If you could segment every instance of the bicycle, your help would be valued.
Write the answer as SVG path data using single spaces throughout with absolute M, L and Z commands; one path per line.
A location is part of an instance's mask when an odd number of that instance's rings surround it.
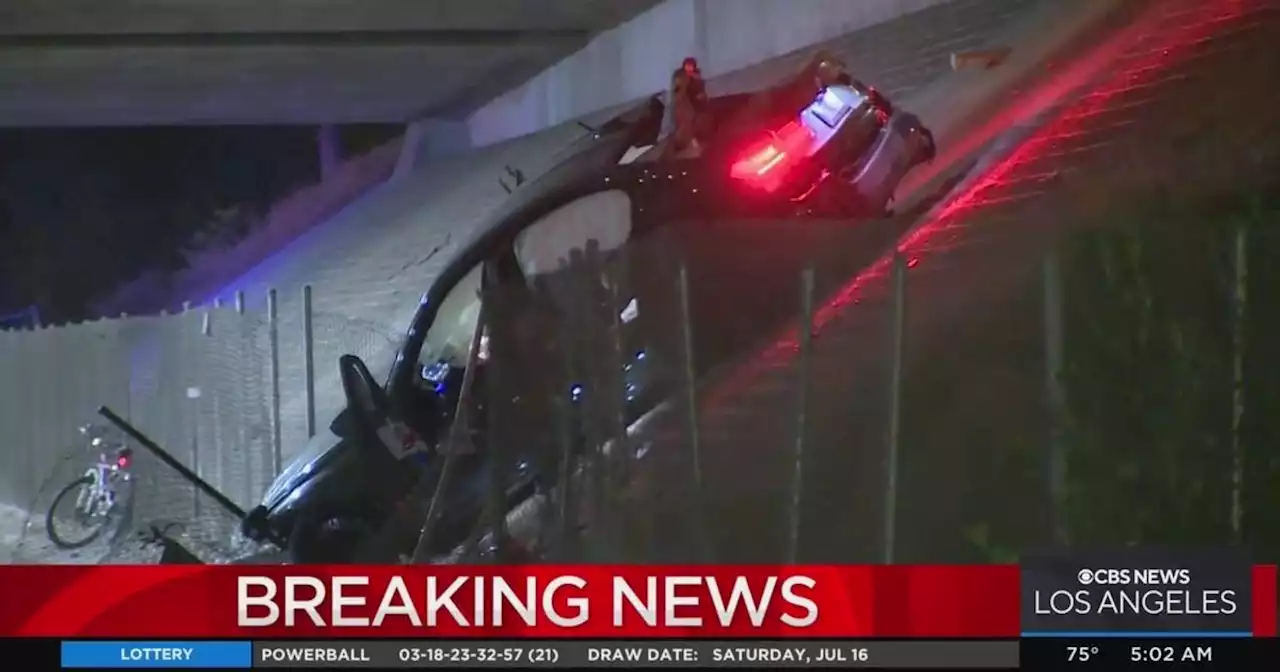
M 134 451 L 122 441 L 109 438 L 104 430 L 94 425 L 86 425 L 79 430 L 90 441 L 90 446 L 99 451 L 97 461 L 78 478 L 65 486 L 55 497 L 46 514 L 45 525 L 47 536 L 54 545 L 65 550 L 84 548 L 96 540 L 115 523 L 120 523 L 121 530 L 131 511 L 134 479 L 130 470 Z M 78 524 L 83 533 L 80 537 L 74 537 L 69 526 L 73 523 Z M 68 515 L 60 515 L 60 507 L 72 505 Z

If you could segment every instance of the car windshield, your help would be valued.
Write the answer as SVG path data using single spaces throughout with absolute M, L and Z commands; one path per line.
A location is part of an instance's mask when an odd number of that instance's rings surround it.
M 442 301 L 434 321 L 428 329 L 418 360 L 420 364 L 430 365 L 443 361 L 454 367 L 465 367 L 469 359 L 471 344 L 480 314 L 481 301 L 480 297 L 482 265 L 477 265 L 460 280 L 446 295 Z

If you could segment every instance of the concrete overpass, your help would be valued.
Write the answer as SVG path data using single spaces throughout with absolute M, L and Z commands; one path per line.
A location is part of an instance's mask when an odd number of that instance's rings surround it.
M 934 6 L 964 6 L 954 0 L 595 0 L 77 0 L 5 0 L 0 13 L 0 126 L 78 126 L 291 124 L 318 125 L 321 166 L 334 166 L 340 152 L 329 131 L 334 123 L 408 123 L 398 174 L 431 157 L 528 134 L 664 90 L 672 67 L 682 55 L 698 55 L 708 76 L 729 75 L 771 58 L 788 68 L 797 50 Z
M 364 122 L 406 122 L 422 118 L 456 119 L 586 45 L 591 37 L 649 8 L 654 0 L 98 0 L 6 0 L 0 4 L 0 126 L 108 126 L 198 124 L 326 124 Z

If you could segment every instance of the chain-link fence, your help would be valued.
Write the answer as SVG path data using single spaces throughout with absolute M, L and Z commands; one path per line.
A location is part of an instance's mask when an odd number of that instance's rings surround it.
M 610 254 L 586 254 L 562 272 L 540 278 L 533 287 L 501 282 L 484 291 L 483 325 L 489 345 L 471 398 L 461 400 L 453 418 L 479 446 L 480 457 L 443 448 L 444 458 L 466 466 L 430 471 L 408 512 L 440 514 L 417 549 L 419 562 L 502 546 L 493 539 L 516 538 L 540 557 L 591 562 L 768 562 L 875 559 L 883 556 L 892 347 L 890 310 L 858 305 L 858 340 L 828 345 L 795 325 L 797 314 L 821 325 L 848 304 L 889 296 L 855 283 L 856 297 L 843 285 L 874 253 L 847 254 L 895 232 L 902 222 L 888 221 L 858 229 L 843 222 L 678 222 Z M 402 533 L 398 551 L 407 556 L 416 534 Z M 419 525 L 396 521 L 396 529 L 416 531 Z M 487 498 L 459 494 L 488 491 Z M 442 492 L 434 508 L 427 500 Z
M 1266 520 L 1272 507 L 1266 492 L 1280 470 L 1264 444 L 1275 386 L 1249 382 L 1242 424 L 1232 422 L 1232 357 L 1241 351 L 1231 328 L 1181 355 L 1167 347 L 1206 309 L 1229 320 L 1243 290 L 1189 301 L 1179 288 L 1208 287 L 1239 274 L 1236 235 L 1255 232 L 1255 256 L 1275 246 L 1263 219 L 1171 246 L 1210 252 L 1203 269 L 1167 257 L 1148 297 L 1169 311 L 1125 318 L 1144 296 L 1111 292 L 1107 255 L 1132 244 L 1135 234 L 1168 239 L 1170 227 L 1085 231 L 1058 245 L 1052 229 L 1033 234 L 1036 252 L 993 268 L 983 251 L 940 239 L 863 261 L 821 251 L 865 242 L 868 230 L 819 222 L 770 251 L 771 264 L 757 266 L 710 243 L 728 239 L 710 223 L 670 228 L 612 255 L 584 255 L 570 269 L 527 285 L 498 282 L 484 293 L 485 370 L 462 417 L 479 450 L 449 484 L 427 483 L 413 511 L 424 514 L 436 489 L 444 492 L 452 530 L 434 529 L 428 559 L 490 547 L 492 529 L 519 539 L 540 558 L 588 562 L 1010 561 L 1019 548 L 1055 540 L 1124 539 L 1117 525 L 1144 539 L 1168 541 L 1200 524 L 1205 540 L 1227 540 L 1236 505 L 1244 522 Z M 12 452 L 11 492 L 27 485 L 33 520 L 18 559 L 86 562 L 148 559 L 107 543 L 79 553 L 50 552 L 40 525 L 54 495 L 93 462 L 75 427 L 101 402 L 113 407 L 243 508 L 253 503 L 274 471 L 271 316 L 214 307 L 171 316 L 117 320 L 0 335 L 25 393 L 3 407 L 19 444 L 57 449 Z M 145 453 L 137 460 L 132 530 L 173 520 L 185 526 L 180 539 L 209 558 L 245 553 L 232 516 Z M 379 351 L 383 339 L 363 325 L 318 327 L 314 313 L 308 333 L 331 349 Z M 1251 283 L 1249 342 L 1267 342 L 1266 275 Z M 984 245 L 1024 249 L 1027 233 L 1006 229 L 984 238 Z M 307 396 L 305 347 L 297 383 L 283 362 L 280 387 Z M 734 223 L 753 228 L 735 239 L 772 238 L 787 222 Z M 410 555 L 419 525 L 398 521 L 397 556 Z M 1157 449 L 1125 444 L 1125 427 L 1139 427 Z M 1250 364 L 1266 365 L 1274 355 L 1263 345 L 1252 345 Z M 336 383 L 317 383 L 315 397 L 342 394 Z M 1156 524 L 1151 517 L 1181 510 L 1183 521 Z M 458 491 L 489 492 L 487 497 L 452 499 Z M 75 371 L 86 384 L 60 386 Z M 1174 437 L 1175 419 L 1189 436 Z
M 109 549 L 108 539 L 74 552 L 58 552 L 45 539 L 44 517 L 61 489 L 81 476 L 99 457 L 77 430 L 87 423 L 108 424 L 96 412 L 103 405 L 118 413 L 242 509 L 256 504 L 286 458 L 299 451 L 316 425 L 308 417 L 327 424 L 334 413 L 334 386 L 329 379 L 339 354 L 380 355 L 391 349 L 392 339 L 378 326 L 310 309 L 298 319 L 282 320 L 270 310 L 247 310 L 243 299 L 230 306 L 216 305 L 169 315 L 118 318 L 46 328 L 0 331 L 0 357 L 6 373 L 0 385 L 0 426 L 5 427 L 6 441 L 0 473 L 0 501 L 24 513 L 24 529 L 4 533 L 19 540 L 15 559 L 30 561 L 98 561 Z M 146 451 L 137 448 L 130 470 L 134 476 L 131 525 L 145 527 L 159 521 L 179 523 L 193 539 L 223 550 L 236 538 L 235 522 L 227 512 Z

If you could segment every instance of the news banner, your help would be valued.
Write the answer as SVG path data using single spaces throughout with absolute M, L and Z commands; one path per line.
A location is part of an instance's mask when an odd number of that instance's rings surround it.
M 1247 669 L 1278 664 L 1276 565 L 1254 566 L 1232 552 L 1166 553 L 1129 550 L 1117 553 L 1058 553 L 1026 557 L 1019 566 L 543 566 L 497 567 L 433 566 L 363 567 L 209 566 L 0 566 L 0 634 L 6 668 L 123 669 L 730 668 L 997 669 Z

